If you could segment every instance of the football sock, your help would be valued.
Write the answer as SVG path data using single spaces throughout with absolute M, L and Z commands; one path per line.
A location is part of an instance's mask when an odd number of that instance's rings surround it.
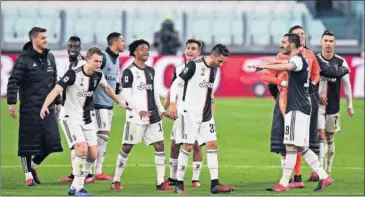
M 86 177 L 90 174 L 91 174 L 92 165 L 94 164 L 94 161 L 86 159 L 85 162 L 85 177 Z
M 320 179 L 324 179 L 328 177 L 327 173 L 325 172 L 320 163 L 318 158 L 314 152 L 308 148 L 301 152 L 301 153 L 304 159 L 313 170 L 313 171 L 317 173 Z
M 297 153 L 297 155 L 296 164 L 295 164 L 293 172 L 294 172 L 294 175 L 301 175 L 301 167 L 302 157 L 300 153 Z
M 104 134 L 98 134 L 97 137 L 97 158 L 95 164 L 95 174 L 101 174 L 102 172 L 102 168 L 103 162 L 105 158 L 107 143 L 109 139 L 109 136 Z
M 31 170 L 31 156 L 27 156 L 25 157 L 21 157 L 21 160 L 23 168 L 25 175 L 25 180 L 27 180 L 31 178 L 32 180 L 33 178 L 33 177 L 30 170 Z
M 86 157 L 84 156 L 76 156 L 73 163 L 73 170 L 74 178 L 72 183 L 72 187 L 76 189 L 78 191 L 83 188 L 85 176 L 85 165 Z
M 217 150 L 207 150 L 207 165 L 209 169 L 210 173 L 211 180 L 218 179 L 218 165 Z
M 281 165 L 282 169 L 284 169 L 285 163 L 285 158 L 287 157 L 283 156 L 280 156 Z
M 195 181 L 199 181 L 200 174 L 202 166 L 202 162 L 193 162 L 193 171 L 192 180 Z
M 120 150 L 120 151 L 117 158 L 116 164 L 115 173 L 113 181 L 114 182 L 118 181 L 119 182 L 121 181 L 121 177 L 123 173 L 125 167 L 128 159 L 128 154 L 124 153 L 123 150 Z
M 170 178 L 174 180 L 176 180 L 177 169 L 178 159 L 176 159 L 170 158 Z
M 163 183 L 164 182 L 165 170 L 165 153 L 163 152 L 157 152 L 156 150 L 155 155 L 155 162 L 157 174 L 157 185 L 159 185 Z
M 320 140 L 320 147 L 319 158 L 320 164 L 323 168 L 324 166 L 324 159 L 327 152 L 327 146 L 326 148 L 327 142 L 324 140 Z
M 290 178 L 293 171 L 293 169 L 295 165 L 297 157 L 296 151 L 287 151 L 286 154 L 285 160 L 285 164 L 283 169 L 283 173 L 279 183 L 284 186 L 287 187 L 289 183 Z
M 335 154 L 335 146 L 334 139 L 332 140 L 327 142 L 328 144 L 328 154 L 327 167 L 326 171 L 329 173 L 331 173 L 332 169 L 333 162 Z
M 186 151 L 183 149 L 182 148 L 179 154 L 178 159 L 177 176 L 177 181 L 183 181 L 184 179 L 185 174 L 188 161 L 189 155 L 190 153 Z

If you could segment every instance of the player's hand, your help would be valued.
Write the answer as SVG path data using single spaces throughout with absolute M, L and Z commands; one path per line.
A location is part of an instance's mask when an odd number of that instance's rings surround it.
M 43 106 L 40 112 L 40 115 L 41 119 L 44 119 L 46 115 L 47 113 L 48 115 L 49 111 L 48 107 L 44 106 Z
M 176 102 L 171 102 L 170 105 L 170 112 L 169 113 L 171 118 L 175 120 L 178 118 L 177 113 L 177 111 Z
M 14 119 L 17 118 L 16 111 L 16 105 L 14 104 L 12 104 L 8 106 L 8 109 L 10 116 L 14 118 Z
M 140 110 L 139 115 L 142 120 L 142 117 L 148 117 L 152 114 L 151 113 L 150 111 L 141 111 Z
M 348 110 L 348 116 L 351 117 L 356 113 L 354 112 L 353 108 L 348 108 L 347 112 Z
M 327 105 L 328 104 L 327 100 L 328 100 L 326 95 L 324 94 L 320 94 L 319 97 L 319 103 L 323 105 Z
M 166 112 L 163 112 L 160 117 L 162 119 L 165 117 L 170 119 L 174 119 L 171 117 L 170 118 L 170 114 Z
M 120 103 L 118 106 L 124 109 L 131 111 L 132 109 L 123 103 Z
M 61 108 L 61 104 L 57 105 L 56 104 L 56 108 L 57 114 L 60 114 Z
M 247 67 L 250 69 L 256 70 L 256 72 L 260 71 L 264 69 L 264 65 L 248 65 Z

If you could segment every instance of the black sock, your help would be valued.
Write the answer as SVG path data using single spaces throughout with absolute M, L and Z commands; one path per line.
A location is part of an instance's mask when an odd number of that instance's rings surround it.
M 37 156 L 33 157 L 33 162 L 38 165 L 40 165 L 43 161 L 49 154 L 47 153 L 48 154 L 39 155 L 35 155 Z
M 24 173 L 31 172 L 31 156 L 27 156 L 25 157 L 21 157 L 21 159 L 23 167 Z
M 219 184 L 219 180 L 218 179 L 214 179 L 212 180 L 211 181 L 211 188 L 212 188 Z

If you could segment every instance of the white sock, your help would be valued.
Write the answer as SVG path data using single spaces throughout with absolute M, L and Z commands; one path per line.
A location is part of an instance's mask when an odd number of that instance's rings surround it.
M 124 153 L 121 149 L 120 151 L 117 158 L 115 172 L 113 182 L 119 182 L 121 181 L 121 177 L 123 173 L 125 167 L 128 159 L 128 154 Z
M 327 153 L 327 146 L 326 148 L 327 142 L 324 140 L 320 140 L 320 146 L 319 159 L 321 166 L 324 167 L 325 165 L 324 161 L 326 153 Z
M 32 172 L 29 172 L 27 164 L 27 158 L 25 157 L 21 157 L 21 161 L 22 163 L 25 176 L 25 180 L 32 179 L 33 179 L 33 177 L 31 173 Z
M 207 150 L 207 166 L 208 166 L 211 178 L 211 180 L 219 179 L 218 178 L 218 165 L 217 150 Z
M 282 169 L 284 169 L 285 163 L 285 156 L 280 156 L 280 160 Z
M 102 172 L 102 168 L 103 162 L 105 158 L 107 143 L 109 139 L 109 136 L 104 134 L 98 134 L 97 137 L 97 158 L 95 164 L 95 174 L 101 174 Z
M 193 162 L 193 170 L 192 181 L 199 181 L 200 174 L 202 166 L 202 162 Z
M 170 158 L 170 178 L 174 180 L 176 180 L 177 172 L 178 159 L 176 159 Z
M 159 185 L 163 183 L 164 182 L 165 170 L 165 153 L 163 152 L 155 152 L 155 162 L 157 174 L 157 185 Z
M 283 173 L 281 178 L 280 180 L 280 184 L 286 187 L 287 186 L 288 186 L 290 178 L 296 163 L 297 156 L 297 152 L 295 151 L 287 151 L 286 154 L 285 160 L 285 164 L 283 169 Z
M 304 159 L 313 170 L 313 171 L 317 173 L 320 179 L 324 179 L 328 177 L 327 173 L 324 170 L 321 165 L 317 156 L 313 151 L 308 148 L 301 152 L 301 153 Z
M 184 179 L 185 174 L 188 161 L 189 157 L 189 154 L 191 154 L 183 149 L 181 149 L 181 150 L 178 157 L 177 178 L 178 181 L 183 181 Z
M 76 189 L 78 191 L 83 188 L 85 176 L 85 163 L 86 157 L 84 156 L 76 156 L 73 163 L 73 169 L 74 179 L 72 183 L 72 187 Z
M 85 161 L 85 177 L 92 173 L 91 171 L 92 167 L 92 166 L 94 163 L 94 161 L 91 161 L 87 159 Z
M 332 169 L 333 162 L 335 154 L 335 145 L 334 140 L 330 141 L 327 142 L 328 146 L 328 152 L 327 167 L 326 171 L 329 173 L 331 173 Z

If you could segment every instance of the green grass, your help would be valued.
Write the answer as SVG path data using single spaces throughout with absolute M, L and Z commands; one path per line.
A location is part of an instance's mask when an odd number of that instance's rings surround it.
M 230 195 L 364 195 L 364 100 L 358 100 L 354 101 L 356 115 L 350 119 L 346 113 L 346 103 L 342 101 L 341 124 L 342 132 L 336 136 L 336 155 L 332 174 L 335 181 L 331 186 L 321 193 L 314 193 L 315 183 L 305 182 L 305 189 L 294 189 L 286 193 L 275 194 L 265 191 L 267 187 L 272 187 L 281 175 L 279 155 L 274 154 L 269 152 L 270 131 L 273 106 L 273 99 L 217 99 L 216 104 L 216 123 L 219 148 L 219 176 L 222 183 L 230 184 L 236 187 L 236 191 Z M 70 173 L 70 154 L 63 137 L 64 152 L 51 155 L 39 168 L 42 184 L 36 187 L 25 187 L 24 178 L 20 160 L 17 156 L 18 120 L 13 119 L 8 116 L 6 102 L 2 100 L 1 123 L 1 195 L 67 195 L 68 184 L 57 183 L 58 178 L 66 176 Z M 156 170 L 154 166 L 154 149 L 142 143 L 134 147 L 130 156 L 123 177 L 123 184 L 124 190 L 120 192 L 109 191 L 110 181 L 100 181 L 86 185 L 87 189 L 95 195 L 101 196 L 110 195 L 177 195 L 172 192 L 155 191 Z M 123 124 L 125 119 L 123 110 L 115 108 L 111 137 L 108 145 L 106 158 L 104 164 L 104 170 L 108 175 L 113 175 L 116 158 L 120 148 Z M 209 172 L 206 166 L 206 157 L 204 153 L 203 168 L 201 175 L 201 187 L 197 189 L 190 188 L 190 183 L 192 171 L 190 160 L 186 176 L 186 185 L 189 195 L 209 195 Z M 171 120 L 164 120 L 165 144 L 167 156 L 166 160 L 168 163 L 169 153 L 169 137 L 172 124 Z M 303 163 L 303 171 L 304 179 L 308 178 L 310 171 L 307 164 Z M 170 170 L 167 165 L 166 170 L 166 178 Z

